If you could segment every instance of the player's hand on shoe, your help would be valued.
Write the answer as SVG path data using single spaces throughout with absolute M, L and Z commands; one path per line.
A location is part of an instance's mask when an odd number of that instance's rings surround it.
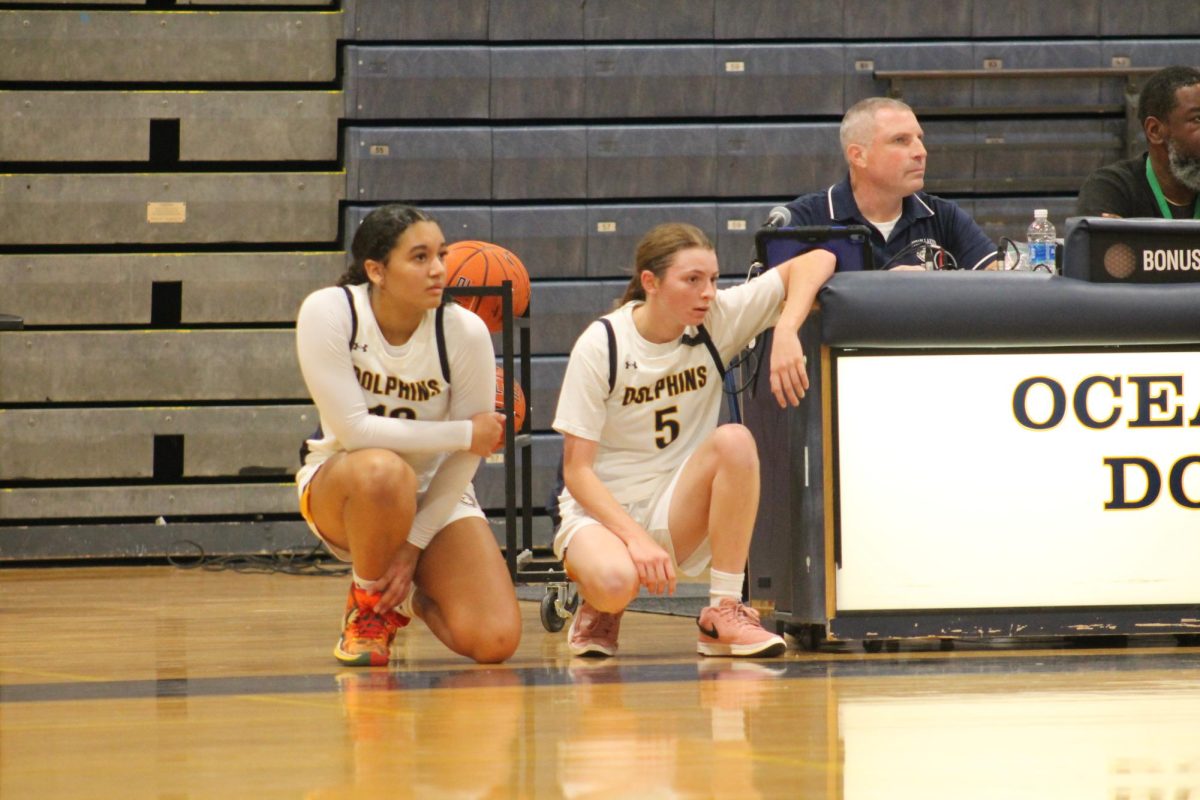
M 485 457 L 491 454 L 499 444 L 504 433 L 505 416 L 501 413 L 488 411 L 480 413 L 471 417 L 473 428 L 471 445 L 468 450 L 473 454 Z
M 380 598 L 375 608 L 377 612 L 382 613 L 394 608 L 406 597 L 415 572 L 416 564 L 422 550 L 411 543 L 405 542 L 400 549 L 381 577 L 368 587 L 368 591 L 380 593 Z
M 674 595 L 676 587 L 676 574 L 670 556 L 667 551 L 651 538 L 648 534 L 643 533 L 628 542 L 627 547 L 638 573 L 640 584 L 646 587 L 649 592 L 657 595 L 665 592 Z

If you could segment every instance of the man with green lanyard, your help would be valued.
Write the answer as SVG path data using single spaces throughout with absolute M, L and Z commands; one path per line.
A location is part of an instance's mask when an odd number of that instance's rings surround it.
M 1200 188 L 1200 70 L 1182 66 L 1163 68 L 1148 78 L 1140 94 L 1138 113 L 1148 144 L 1148 152 L 1142 156 L 1102 167 L 1091 174 L 1081 188 L 1077 203 L 1077 215 L 1084 216 L 1124 217 L 1149 217 L 1171 219 L 1200 219 L 1200 204 L 1196 201 Z

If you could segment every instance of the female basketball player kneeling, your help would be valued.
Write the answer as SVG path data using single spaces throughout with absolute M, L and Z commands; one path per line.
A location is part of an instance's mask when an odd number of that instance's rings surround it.
M 345 665 L 386 665 L 395 633 L 416 615 L 453 651 L 481 662 L 501 662 L 513 654 L 520 637 L 520 617 L 512 582 L 488 524 L 475 499 L 471 482 L 481 457 L 493 451 L 503 432 L 503 416 L 493 411 L 495 379 L 494 352 L 484 321 L 455 304 L 443 304 L 445 239 L 438 225 L 419 209 L 391 204 L 371 212 L 361 224 L 352 241 L 353 264 L 337 285 L 313 292 L 301 305 L 296 328 L 299 365 L 320 416 L 320 428 L 302 449 L 302 466 L 297 476 L 301 509 L 311 528 L 337 557 L 352 563 L 353 577 L 335 657 Z
M 776 322 L 770 374 L 771 389 L 780 405 L 797 404 L 809 385 L 797 331 L 827 273 L 788 262 L 738 287 L 717 291 L 718 263 L 712 246 L 701 230 L 686 224 L 665 224 L 648 231 L 637 247 L 635 269 L 620 308 L 588 326 L 572 348 L 553 426 L 564 435 L 562 520 L 554 546 L 584 598 L 569 630 L 569 649 L 576 655 L 615 655 L 620 616 L 644 585 L 651 593 L 675 592 L 676 570 L 694 576 L 711 563 L 710 604 L 700 613 L 697 651 L 704 655 L 765 656 L 784 652 L 784 640 L 762 628 L 757 612 L 740 602 L 744 573 L 759 497 L 759 469 L 756 445 L 748 429 L 736 423 L 717 427 L 724 365 L 757 334 Z

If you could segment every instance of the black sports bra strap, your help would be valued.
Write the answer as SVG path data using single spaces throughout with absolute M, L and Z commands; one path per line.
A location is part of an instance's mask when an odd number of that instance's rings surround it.
M 683 345 L 694 346 L 698 344 L 703 344 L 709 352 L 722 379 L 726 377 L 726 369 L 721 359 L 718 351 L 709 333 L 703 324 L 699 324 L 696 337 L 685 334 L 682 338 Z
M 611 321 L 606 318 L 602 317 L 599 320 L 605 328 L 608 341 L 608 350 L 609 372 L 608 383 L 610 396 L 615 387 L 617 367 L 617 349 L 615 333 Z
M 708 350 L 723 380 L 726 375 L 726 368 L 712 339 L 711 336 L 703 324 L 698 325 L 698 333 L 699 337 Z
M 449 385 L 451 381 L 450 370 L 445 340 L 444 325 L 444 317 L 445 303 L 437 307 L 435 318 L 435 332 L 439 358 L 441 369 L 445 383 Z
M 341 286 L 349 304 L 352 326 L 349 342 L 349 346 L 353 349 L 357 335 L 358 321 L 354 300 L 350 290 L 347 286 Z

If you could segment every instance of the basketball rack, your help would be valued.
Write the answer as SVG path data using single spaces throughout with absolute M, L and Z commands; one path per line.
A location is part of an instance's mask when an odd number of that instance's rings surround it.
M 536 548 L 533 541 L 532 498 L 532 420 L 530 314 L 529 307 L 521 317 L 514 316 L 512 282 L 507 280 L 498 286 L 447 286 L 444 292 L 451 297 L 500 297 L 502 306 L 501 352 L 505 419 L 504 469 L 505 475 L 505 561 L 514 584 L 543 584 L 548 588 L 542 602 L 542 623 L 549 630 L 558 630 L 573 610 L 567 602 L 570 587 L 564 569 L 550 548 Z M 516 372 L 515 367 L 519 356 L 520 384 L 527 399 L 526 414 L 520 431 L 515 430 L 514 410 Z

